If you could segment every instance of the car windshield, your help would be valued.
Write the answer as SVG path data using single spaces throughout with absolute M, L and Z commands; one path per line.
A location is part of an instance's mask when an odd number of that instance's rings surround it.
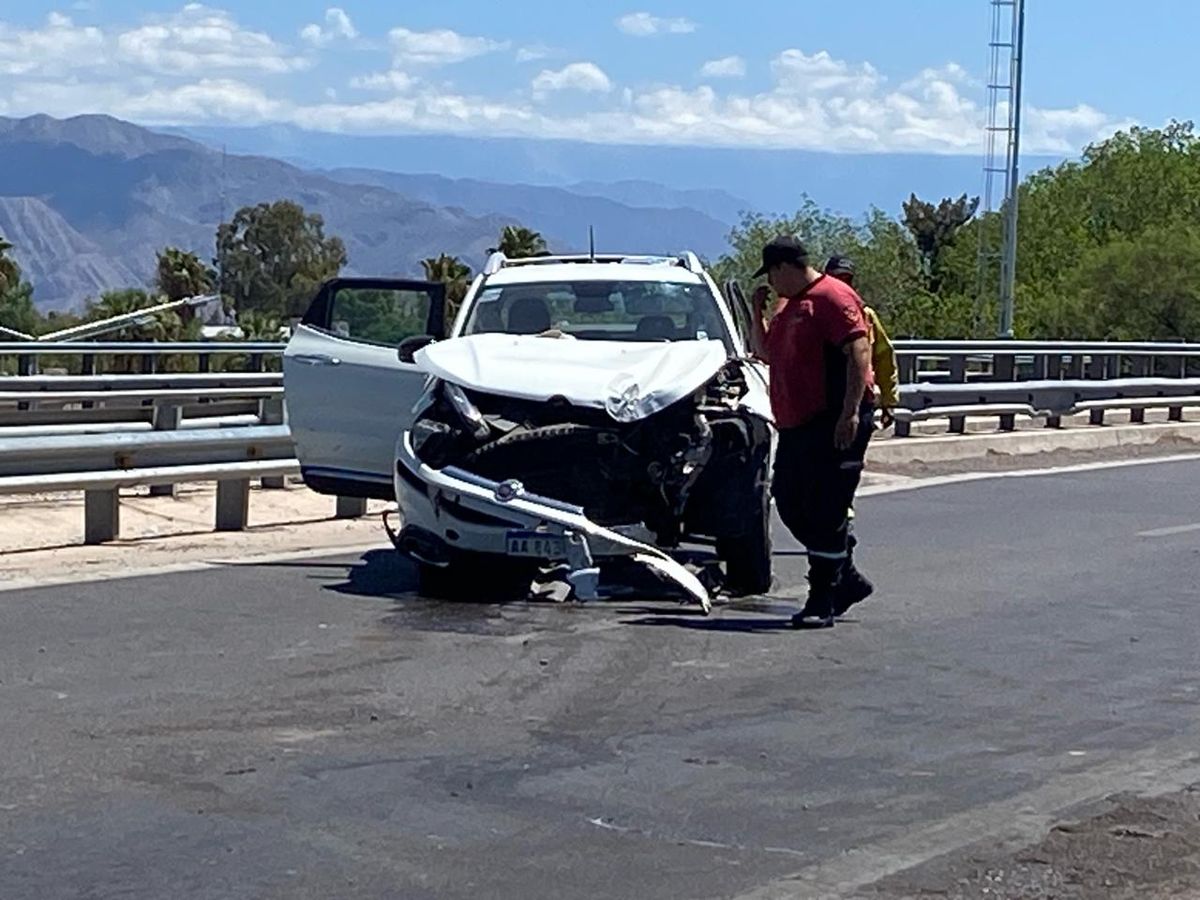
M 485 287 L 469 311 L 462 334 L 502 333 L 530 335 L 556 330 L 582 340 L 655 341 L 719 340 L 729 347 L 729 337 L 716 300 L 706 284 L 668 281 L 578 281 L 538 283 Z

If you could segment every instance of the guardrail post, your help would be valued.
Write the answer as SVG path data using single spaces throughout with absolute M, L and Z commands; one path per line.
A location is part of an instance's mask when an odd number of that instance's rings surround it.
M 1183 419 L 1183 407 L 1169 407 L 1168 415 L 1169 421 L 1176 422 L 1181 422 Z
M 158 367 L 158 359 L 156 355 L 150 354 L 142 356 L 140 365 L 142 374 L 156 374 Z
M 894 435 L 899 438 L 906 438 L 911 436 L 911 421 L 897 419 L 894 423 Z
M 1101 408 L 1096 409 L 1091 409 L 1089 416 L 1089 421 L 1091 425 L 1100 426 L 1104 424 L 1105 420 L 1105 410 Z
M 1105 376 L 1105 358 L 1102 356 L 1094 355 L 1089 357 L 1086 369 L 1086 377 L 1090 379 L 1099 380 L 1103 380 Z
M 1132 358 L 1131 373 L 1133 377 L 1148 377 L 1151 373 L 1151 358 L 1147 356 L 1137 356 Z
M 1070 357 L 1070 363 L 1068 367 L 1068 377 L 1072 379 L 1082 379 L 1084 367 L 1084 360 L 1082 355 L 1078 353 L 1073 353 Z
M 283 398 L 265 398 L 258 401 L 258 416 L 261 425 L 281 425 L 286 423 L 286 412 Z M 277 490 L 286 488 L 286 476 L 269 476 L 261 478 L 261 488 Z
M 1045 359 L 1046 373 L 1045 377 L 1049 380 L 1060 380 L 1062 376 L 1063 362 L 1064 358 L 1062 354 L 1048 354 Z
M 964 434 L 966 425 L 966 415 L 953 415 L 949 417 L 949 432 L 955 434 Z
M 1016 415 L 1012 413 L 1000 414 L 999 421 L 999 426 L 1001 431 L 1010 432 L 1015 430 L 1016 426 Z
M 175 431 L 179 429 L 182 421 L 183 410 L 181 406 L 173 405 L 155 405 L 152 414 L 152 427 L 154 431 Z M 164 496 L 175 497 L 177 493 L 177 485 L 173 484 L 150 485 L 150 496 Z
M 31 355 L 19 355 L 17 360 L 18 364 L 18 376 L 29 376 L 38 374 L 38 357 Z M 36 404 L 32 404 L 28 402 L 20 402 L 17 408 L 22 411 L 36 408 Z
M 1049 429 L 1057 429 L 1061 428 L 1062 424 L 1061 416 L 1057 415 L 1051 415 L 1046 417 L 1045 423 L 1045 427 Z
M 991 380 L 999 382 L 1010 382 L 1015 380 L 1016 364 L 1016 357 L 1012 354 L 996 354 L 993 358 L 993 374 Z
M 908 384 L 915 383 L 918 368 L 917 364 L 918 360 L 916 356 L 900 355 L 898 361 L 898 374 L 900 382 Z
M 119 492 L 116 488 L 109 490 L 86 490 L 84 500 L 84 543 L 88 545 L 102 544 L 116 540 L 119 534 L 120 515 Z
M 1141 407 L 1130 409 L 1130 419 L 1131 423 L 1142 424 L 1145 422 L 1145 408 Z
M 217 484 L 216 501 L 216 518 L 215 527 L 217 531 L 242 531 L 247 527 L 248 521 L 249 491 L 250 486 L 248 478 L 236 480 L 219 480 Z
M 955 383 L 966 383 L 966 356 L 963 354 L 956 354 L 951 357 L 950 361 L 951 381 Z
M 366 515 L 367 509 L 367 500 L 364 498 L 337 496 L 336 503 L 335 517 L 339 519 L 351 519 L 360 518 Z

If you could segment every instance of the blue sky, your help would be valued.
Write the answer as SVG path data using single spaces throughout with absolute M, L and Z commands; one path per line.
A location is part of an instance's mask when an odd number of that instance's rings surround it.
M 989 0 L 849 0 L 837 5 L 811 0 L 760 0 L 752 6 L 667 0 L 572 3 L 526 0 L 508 6 L 477 0 L 414 3 L 215 0 L 205 5 L 176 2 L 6 0 L 0 10 L 0 114 L 107 112 L 147 124 L 294 124 L 309 129 L 359 133 L 441 133 L 575 138 L 600 142 L 979 154 Z M 1133 122 L 1153 125 L 1193 115 L 1191 63 L 1200 5 L 1174 0 L 1144 0 L 1135 7 L 1112 0 L 1028 0 L 1027 150 L 1071 154 L 1087 142 Z

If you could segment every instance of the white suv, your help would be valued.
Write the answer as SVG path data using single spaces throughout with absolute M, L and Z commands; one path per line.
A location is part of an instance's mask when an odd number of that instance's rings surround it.
M 500 573 L 517 573 L 527 586 L 535 574 L 559 568 L 580 598 L 595 597 L 602 567 L 636 564 L 667 578 L 708 610 L 708 590 L 671 552 L 686 543 L 710 543 L 724 564 L 724 587 L 733 594 L 761 593 L 771 586 L 769 470 L 773 436 L 764 368 L 745 351 L 750 309 L 735 284 L 721 293 L 692 253 L 677 257 L 584 256 L 508 260 L 497 253 L 476 278 L 448 329 L 442 284 L 378 279 L 337 279 L 324 285 L 289 343 L 283 363 L 290 421 L 305 481 L 317 492 L 397 499 L 403 527 L 390 532 L 398 549 L 417 561 L 427 591 L 488 584 Z

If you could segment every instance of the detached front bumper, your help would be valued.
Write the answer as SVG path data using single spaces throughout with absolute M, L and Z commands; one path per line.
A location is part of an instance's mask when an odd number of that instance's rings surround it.
M 698 578 L 660 548 L 590 521 L 580 507 L 526 492 L 517 480 L 498 482 L 452 466 L 437 470 L 423 463 L 414 453 L 410 432 L 404 432 L 397 445 L 397 494 L 407 525 L 396 538 L 399 549 L 430 565 L 448 565 L 448 555 L 439 558 L 438 546 L 500 556 L 509 555 L 511 534 L 545 536 L 547 546 L 562 546 L 562 557 L 545 556 L 545 562 L 564 562 L 571 571 L 570 580 L 581 600 L 594 598 L 598 572 L 597 561 L 607 557 L 626 557 L 637 561 L 678 585 L 708 613 L 712 607 L 709 594 Z

